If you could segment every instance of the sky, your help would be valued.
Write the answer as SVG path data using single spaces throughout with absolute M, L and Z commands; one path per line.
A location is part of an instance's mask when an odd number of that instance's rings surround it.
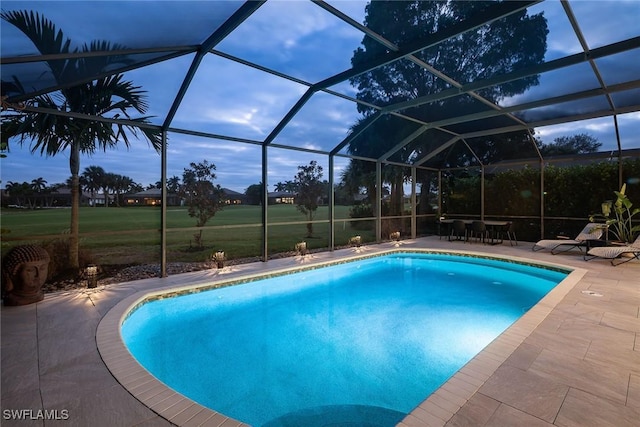
M 353 52 L 361 43 L 363 34 L 310 2 L 270 0 L 215 48 L 221 52 L 247 60 L 310 83 L 316 82 L 348 69 Z M 106 39 L 136 48 L 153 39 L 159 45 L 187 45 L 207 39 L 213 24 L 219 24 L 237 4 L 227 1 L 168 2 L 116 1 L 82 2 L 45 2 L 2 0 L 2 10 L 38 9 L 58 26 L 75 46 L 96 39 Z M 229 136 L 254 141 L 263 141 L 306 90 L 307 86 L 234 63 L 216 55 L 206 55 L 172 123 L 172 127 Z M 239 192 L 261 181 L 261 149 L 260 145 L 169 133 L 167 176 L 180 176 L 191 162 L 209 161 L 216 165 L 216 183 Z M 275 140 L 273 144 L 297 147 L 302 150 L 330 150 L 344 139 L 359 116 L 353 101 L 317 92 Z M 640 1 L 581 1 L 569 2 L 591 49 L 640 35 Z M 126 78 L 146 90 L 151 122 L 162 124 L 194 56 L 183 56 L 124 74 Z M 123 146 L 81 158 L 81 170 L 95 164 L 110 172 L 128 176 L 143 186 L 160 181 L 160 156 L 143 140 L 133 140 L 130 149 Z M 0 160 L 0 186 L 42 177 L 50 184 L 63 182 L 70 176 L 67 151 L 49 158 L 30 153 L 28 142 L 22 146 L 11 140 L 8 156 Z M 568 93 L 570 80 L 571 88 L 590 89 L 598 84 L 586 63 L 582 65 L 542 75 L 540 85 L 519 96 L 499 102 L 505 106 Z M 547 1 L 530 8 L 530 13 L 544 12 L 549 28 L 547 61 L 581 52 L 581 47 L 559 2 Z M 584 133 L 594 136 L 602 143 L 602 150 L 614 150 L 617 146 L 613 117 L 535 128 L 535 135 L 548 144 L 558 137 Z M 327 157 L 310 152 L 268 148 L 268 187 L 271 192 L 277 182 L 293 180 L 299 166 L 315 160 L 324 168 L 324 179 L 328 179 Z M 634 81 L 640 73 L 636 50 L 597 62 L 608 85 L 621 82 L 607 80 L 611 69 L 621 78 Z M 622 148 L 640 148 L 640 112 L 617 116 Z M 2 21 L 2 56 L 15 56 L 32 51 L 28 41 Z M 329 4 L 362 23 L 366 1 L 328 1 Z M 357 91 L 346 82 L 330 89 L 354 97 Z M 347 165 L 348 159 L 337 157 L 335 163 L 336 181 Z M 146 13 L 131 13 L 143 6 Z M 529 112 L 544 116 L 545 110 Z

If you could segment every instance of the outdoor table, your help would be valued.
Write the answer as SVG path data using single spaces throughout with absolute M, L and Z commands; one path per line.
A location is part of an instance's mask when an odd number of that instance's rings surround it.
M 502 240 L 498 241 L 496 237 L 498 232 L 501 228 L 506 227 L 509 223 L 509 221 L 495 220 L 483 220 L 485 224 L 490 231 L 491 240 L 490 245 L 495 245 L 503 242 Z M 470 219 L 463 219 L 448 218 L 444 219 L 440 219 L 439 222 L 441 224 L 447 224 L 448 228 L 456 220 L 460 220 L 464 222 L 467 226 L 472 224 L 476 220 Z M 439 237 L 441 237 L 441 234 L 439 230 Z

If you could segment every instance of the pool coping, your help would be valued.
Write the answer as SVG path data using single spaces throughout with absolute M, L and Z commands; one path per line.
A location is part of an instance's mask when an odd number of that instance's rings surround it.
M 96 332 L 96 342 L 100 356 L 112 375 L 128 392 L 152 411 L 175 425 L 187 427 L 198 426 L 250 426 L 199 404 L 171 389 L 157 379 L 136 361 L 127 349 L 120 333 L 120 327 L 133 308 L 150 298 L 168 294 L 196 292 L 206 287 L 213 288 L 297 272 L 305 269 L 316 268 L 389 254 L 413 252 L 462 255 L 511 261 L 569 272 L 568 276 L 528 311 L 469 361 L 439 388 L 409 413 L 399 425 L 416 422 L 431 425 L 444 425 L 462 407 L 499 367 L 537 327 L 587 272 L 587 270 L 558 264 L 505 255 L 490 255 L 481 252 L 428 249 L 417 248 L 413 249 L 392 248 L 379 250 L 369 254 L 357 254 L 329 260 L 313 261 L 304 266 L 277 268 L 271 271 L 243 274 L 238 277 L 227 278 L 220 275 L 198 280 L 188 285 L 167 285 L 152 291 L 140 291 L 121 300 L 101 319 Z

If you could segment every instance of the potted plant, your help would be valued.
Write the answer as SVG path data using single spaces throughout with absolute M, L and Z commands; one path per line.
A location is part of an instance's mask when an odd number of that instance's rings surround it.
M 634 216 L 640 212 L 640 208 L 633 209 L 633 204 L 625 194 L 627 184 L 623 184 L 622 188 L 618 191 L 614 191 L 617 197 L 615 202 L 609 201 L 602 203 L 602 216 L 605 220 L 608 231 L 612 233 L 617 240 L 624 243 L 632 243 L 635 239 L 636 233 L 640 232 L 640 224 L 634 225 L 632 221 Z M 589 221 L 595 222 L 596 215 L 592 215 Z M 609 217 L 613 211 L 614 218 Z

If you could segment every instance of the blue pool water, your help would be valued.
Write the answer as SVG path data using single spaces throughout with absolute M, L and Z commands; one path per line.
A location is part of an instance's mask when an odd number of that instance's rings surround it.
M 147 302 L 132 312 L 122 325 L 121 332 L 126 345 L 137 360 L 159 380 L 202 405 L 254 426 L 313 426 L 328 425 L 393 426 L 561 281 L 568 273 L 487 259 L 436 254 L 400 253 L 305 271 L 228 287 Z

